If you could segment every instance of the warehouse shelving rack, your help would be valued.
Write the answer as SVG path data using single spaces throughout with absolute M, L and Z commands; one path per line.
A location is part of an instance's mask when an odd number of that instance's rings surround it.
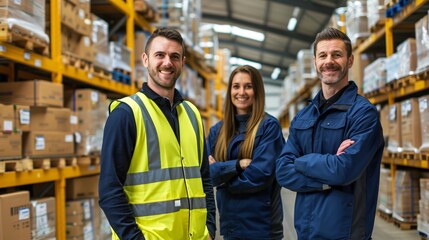
M 6 42 L 0 41 L 0 57 L 10 61 L 28 66 L 35 70 L 50 73 L 52 82 L 63 83 L 63 78 L 65 77 L 72 80 L 73 82 L 96 88 L 111 93 L 124 96 L 132 94 L 139 90 L 133 84 L 129 85 L 93 75 L 87 71 L 71 66 L 62 63 L 61 46 L 61 23 L 60 4 L 62 0 L 51 0 L 49 9 L 51 16 L 50 37 L 51 49 L 49 57 L 18 47 Z M 99 174 L 100 169 L 99 165 L 91 166 L 81 166 L 66 166 L 62 168 L 38 169 L 34 169 L 30 171 L 15 171 L 0 173 L 0 188 L 5 188 L 51 182 L 55 184 L 56 212 L 56 235 L 57 239 L 66 239 L 66 215 L 65 211 L 66 195 L 66 179 Z M 111 7 L 120 12 L 126 16 L 126 42 L 128 48 L 134 49 L 134 34 L 136 26 L 146 31 L 152 32 L 154 29 L 149 22 L 134 11 L 134 0 L 107 0 Z M 203 67 L 191 60 L 186 62 L 194 69 L 207 81 L 218 81 L 219 77 L 216 73 L 209 72 Z M 219 110 L 212 110 L 210 106 L 210 93 L 209 84 L 205 84 L 206 91 L 207 107 L 201 114 L 206 121 L 206 126 L 210 126 L 210 118 L 211 114 L 219 114 Z M 9 74 L 9 81 L 13 81 L 13 70 L 14 66 L 10 65 L 11 70 L 5 67 L 1 67 L 0 71 L 5 72 Z M 134 69 L 134 52 L 131 50 L 131 69 Z M 133 79 L 133 73 L 131 73 Z
M 409 37 L 414 37 L 415 29 L 414 25 L 419 19 L 428 14 L 429 6 L 429 0 L 414 0 L 403 8 L 402 11 L 391 18 L 386 18 L 385 27 L 373 34 L 361 44 L 357 48 L 354 53 L 355 57 L 359 59 L 361 54 L 370 53 L 384 48 L 385 54 L 388 57 L 392 55 L 396 46 Z M 368 99 L 375 105 L 379 104 L 381 105 L 385 104 L 392 105 L 397 101 L 415 96 L 416 94 L 429 93 L 429 79 L 418 79 L 411 84 L 402 86 L 399 88 L 381 92 L 381 91 L 374 94 L 369 94 Z M 382 163 L 390 166 L 392 197 L 394 201 L 395 197 L 395 177 L 398 167 L 406 167 L 429 170 L 429 161 L 426 159 L 410 159 L 401 155 L 383 154 Z

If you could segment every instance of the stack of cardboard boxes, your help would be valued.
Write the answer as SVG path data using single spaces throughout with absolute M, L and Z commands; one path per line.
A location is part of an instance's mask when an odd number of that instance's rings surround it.
M 79 240 L 106 239 L 110 236 L 110 229 L 102 228 L 101 226 L 106 224 L 106 220 L 99 207 L 98 202 L 98 175 L 71 179 L 67 181 L 67 189 L 66 193 L 67 197 L 66 208 L 66 233 L 67 239 Z
M 106 94 L 94 89 L 77 89 L 72 91 L 66 91 L 66 97 L 65 106 L 75 112 L 76 116 L 78 120 L 77 131 L 74 132 L 75 136 L 76 146 L 75 154 L 79 156 L 98 155 L 101 150 L 102 139 L 104 126 L 108 113 L 108 106 L 110 102 L 107 98 Z
M 26 157 L 34 158 L 41 157 L 73 156 L 74 150 L 73 136 L 70 123 L 71 113 L 70 109 L 63 108 L 63 85 L 41 80 L 34 80 L 32 81 L 25 81 L 0 83 L 0 103 L 5 104 L 4 108 L 8 110 L 1 114 L 3 115 L 9 114 L 9 120 L 12 116 L 11 126 L 7 124 L 8 120 L 6 115 L 3 126 L 13 130 L 12 134 L 2 136 L 8 136 L 3 147 L 7 149 L 0 156 L 17 158 Z M 22 146 L 22 150 L 17 145 Z
M 45 32 L 45 0 L 22 1 L 12 0 L 0 0 L 0 23 L 1 29 L 0 39 L 8 41 L 13 41 L 14 37 L 11 35 L 16 34 L 21 37 L 32 36 L 26 40 L 31 40 L 35 43 L 42 43 L 47 45 L 49 42 L 49 36 Z
M 0 240 L 20 239 L 21 240 L 31 239 L 31 226 L 30 219 L 31 214 L 30 209 L 31 209 L 29 193 L 28 191 L 20 191 L 12 193 L 0 195 Z
M 62 0 L 61 3 L 61 38 L 62 40 L 61 45 L 62 53 L 68 56 L 72 55 L 92 63 L 94 59 L 93 44 L 91 38 L 92 28 L 90 6 L 90 0 Z

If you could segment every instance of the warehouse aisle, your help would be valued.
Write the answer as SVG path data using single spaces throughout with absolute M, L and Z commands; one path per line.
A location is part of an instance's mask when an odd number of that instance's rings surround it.
M 392 223 L 389 223 L 381 218 L 377 216 L 373 233 L 373 240 L 420 240 L 417 230 L 402 230 L 397 227 Z M 284 221 L 283 225 L 284 229 L 284 240 L 297 240 L 296 232 L 295 232 L 293 224 L 293 209 L 295 198 L 295 193 L 283 188 L 282 191 L 282 196 L 284 216 Z M 218 228 L 216 239 L 223 240 L 223 238 L 219 236 L 219 230 Z
M 420 239 L 417 230 L 402 230 L 397 227 L 392 223 L 389 223 L 377 216 L 373 233 L 373 240 L 416 240 Z M 295 240 L 297 239 L 295 231 L 293 225 L 293 209 L 295 197 L 295 193 L 290 191 L 283 188 L 282 191 L 282 195 L 284 214 L 284 226 L 285 240 Z

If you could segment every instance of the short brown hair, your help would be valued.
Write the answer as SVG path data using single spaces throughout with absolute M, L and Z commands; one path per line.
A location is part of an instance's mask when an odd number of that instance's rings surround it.
M 183 39 L 181 35 L 177 30 L 170 28 L 162 27 L 164 28 L 159 28 L 154 31 L 149 38 L 146 44 L 145 48 L 145 52 L 147 55 L 149 51 L 151 46 L 152 41 L 157 37 L 161 36 L 166 38 L 177 42 L 182 46 L 183 52 L 182 52 L 184 57 L 185 53 L 185 45 Z
M 316 55 L 317 49 L 317 45 L 320 41 L 337 39 L 342 40 L 345 44 L 347 53 L 347 57 L 350 57 L 352 54 L 352 48 L 351 41 L 347 35 L 341 31 L 335 28 L 327 28 L 322 31 L 318 33 L 313 44 L 313 52 L 315 57 Z

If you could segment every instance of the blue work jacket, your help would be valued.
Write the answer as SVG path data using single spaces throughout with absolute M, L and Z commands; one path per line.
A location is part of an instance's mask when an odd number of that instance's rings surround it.
M 290 134 L 280 157 L 277 161 L 276 177 L 281 186 L 297 192 L 295 207 L 295 229 L 300 240 L 315 239 L 356 239 L 360 240 L 371 239 L 375 217 L 379 185 L 380 165 L 384 144 L 381 126 L 376 108 L 365 98 L 357 94 L 357 85 L 353 82 L 349 82 L 349 85 L 340 98 L 322 113 L 318 110 L 320 93 L 313 99 L 311 103 L 297 114 L 290 126 Z M 337 151 L 341 143 L 347 139 L 355 141 L 343 154 L 336 156 Z
M 217 162 L 210 165 L 210 174 L 213 184 L 216 188 L 216 200 L 219 212 L 220 220 L 220 234 L 227 238 L 262 239 L 283 239 L 283 215 L 281 197 L 281 188 L 275 179 L 275 163 L 284 145 L 285 141 L 278 120 L 267 113 L 258 129 L 255 140 L 252 161 L 246 169 L 242 172 L 237 165 L 239 148 L 244 140 L 247 119 L 243 119 L 243 116 L 235 117 L 240 125 L 240 130 L 233 138 L 227 149 L 227 161 L 223 162 Z M 213 155 L 217 137 L 220 128 L 223 122 L 221 121 L 212 127 L 208 136 L 207 147 L 209 154 Z

